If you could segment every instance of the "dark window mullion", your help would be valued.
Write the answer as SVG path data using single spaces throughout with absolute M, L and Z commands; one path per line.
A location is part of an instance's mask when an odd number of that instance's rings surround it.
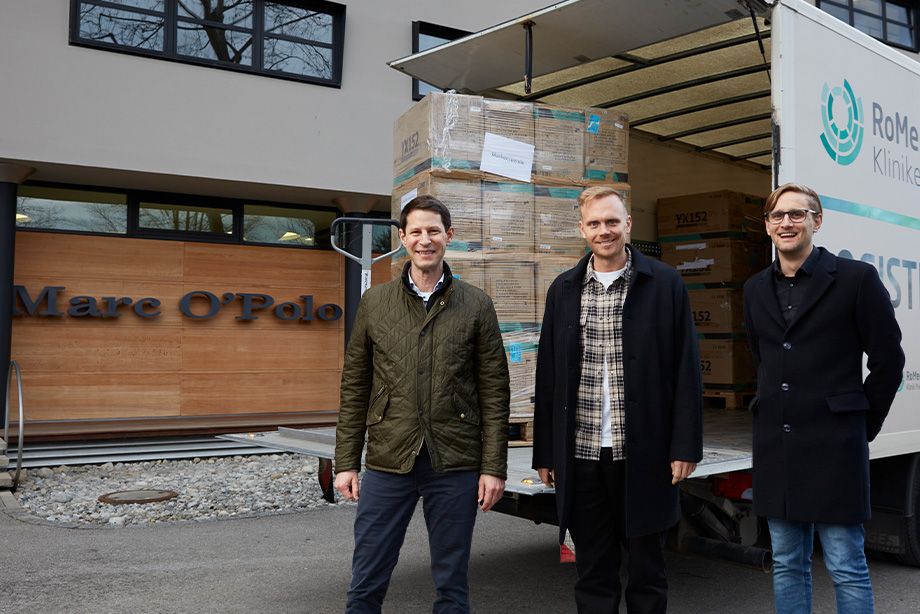
M 238 202 L 232 205 L 232 237 L 234 243 L 243 244 L 244 203 Z
M 339 88 L 343 79 L 344 50 L 345 42 L 346 7 L 343 5 L 338 11 L 329 13 L 333 19 L 333 71 L 332 80 Z
M 265 38 L 279 39 L 298 44 L 304 44 L 317 47 L 321 47 L 329 49 L 335 49 L 335 43 L 328 43 L 281 34 L 267 33 L 267 32 L 263 34 Z
M 135 192 L 131 191 L 127 191 L 127 236 L 132 237 L 137 236 L 139 229 L 139 206 L 140 200 Z
M 253 12 L 253 50 L 252 57 L 253 69 L 260 71 L 264 71 L 264 40 L 265 36 L 264 29 L 264 19 L 265 1 L 255 0 Z M 242 242 L 242 214 L 241 212 L 240 231 L 240 242 Z
M 888 42 L 889 42 L 888 29 L 887 8 L 889 3 L 885 0 L 882 0 L 881 5 L 881 16 L 880 16 L 882 24 L 882 40 Z
M 178 9 L 178 0 L 167 0 L 167 14 L 165 40 L 165 53 L 170 57 L 177 57 L 177 41 L 176 24 Z

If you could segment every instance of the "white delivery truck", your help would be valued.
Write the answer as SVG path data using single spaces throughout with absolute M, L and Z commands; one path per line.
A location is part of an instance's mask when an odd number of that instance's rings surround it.
M 794 180 L 817 189 L 827 212 L 818 242 L 835 253 L 872 263 L 889 291 L 903 334 L 907 359 L 903 381 L 882 434 L 871 444 L 873 520 L 867 524 L 867 547 L 895 554 L 902 563 L 920 565 L 920 240 L 920 64 L 801 0 L 780 0 L 773 3 L 737 0 L 569 0 L 427 51 L 389 63 L 393 68 L 442 88 L 497 98 L 539 101 L 561 106 L 617 108 L 630 115 L 629 176 L 632 191 L 633 239 L 655 242 L 657 198 L 725 189 L 764 195 L 777 185 Z M 707 411 L 704 435 L 705 456 L 693 479 L 684 483 L 681 542 L 696 549 L 754 563 L 764 561 L 762 523 L 750 513 L 751 419 L 745 410 Z M 555 522 L 553 491 L 542 486 L 530 468 L 530 448 L 510 448 L 507 493 L 497 510 L 542 522 Z M 231 436 L 331 459 L 335 431 L 307 432 L 281 429 L 276 433 Z M 326 459 L 327 490 L 332 475 Z

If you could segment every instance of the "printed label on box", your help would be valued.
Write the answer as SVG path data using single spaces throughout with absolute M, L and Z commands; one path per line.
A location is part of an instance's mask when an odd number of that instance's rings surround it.
M 590 114 L 588 123 L 587 127 L 587 131 L 592 134 L 596 134 L 600 131 L 600 127 L 601 119 L 599 115 L 594 114 Z
M 521 181 L 527 182 L 531 181 L 531 172 L 534 156 L 534 145 L 517 141 L 492 133 L 486 132 L 484 141 L 480 167 L 482 171 Z
M 412 200 L 417 197 L 419 189 L 415 188 L 404 195 L 400 200 L 400 211 Z

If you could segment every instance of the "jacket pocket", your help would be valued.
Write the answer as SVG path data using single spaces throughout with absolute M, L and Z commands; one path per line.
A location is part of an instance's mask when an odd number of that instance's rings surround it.
M 454 390 L 453 397 L 453 402 L 456 417 L 465 422 L 476 425 L 480 424 L 480 418 L 478 409 L 473 408 L 470 402 L 461 394 Z
M 385 386 L 381 386 L 370 404 L 367 415 L 366 422 L 368 426 L 376 424 L 382 421 L 389 401 L 389 395 Z
M 832 396 L 826 398 L 827 404 L 832 412 L 843 412 L 866 411 L 870 409 L 869 401 L 863 392 L 850 393 Z

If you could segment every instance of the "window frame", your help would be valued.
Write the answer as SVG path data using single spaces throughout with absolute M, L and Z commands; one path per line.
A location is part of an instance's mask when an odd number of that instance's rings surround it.
M 252 19 L 252 66 L 234 64 L 179 54 L 177 47 L 177 27 L 180 22 L 200 25 L 212 25 L 228 30 L 240 31 L 247 29 L 227 24 L 220 24 L 196 18 L 179 17 L 178 0 L 163 0 L 165 13 L 163 51 L 151 50 L 90 40 L 80 37 L 80 5 L 85 3 L 152 16 L 160 14 L 155 11 L 116 4 L 107 0 L 70 0 L 69 45 L 101 50 L 237 72 L 337 88 L 341 88 L 344 59 L 346 16 L 346 5 L 326 0 L 254 0 Z M 267 36 L 264 28 L 263 9 L 265 1 L 308 9 L 331 15 L 333 19 L 332 44 L 298 39 L 292 42 L 306 42 L 332 50 L 332 77 L 328 79 L 262 68 L 264 42 Z M 269 38 L 292 40 L 291 36 L 286 37 L 269 34 Z
M 816 7 L 821 9 L 823 5 L 830 5 L 848 12 L 849 17 L 848 24 L 857 29 L 855 25 L 855 15 L 858 14 L 880 19 L 883 34 L 881 38 L 868 34 L 881 42 L 892 47 L 916 53 L 920 51 L 920 31 L 918 31 L 918 17 L 920 17 L 920 3 L 913 0 L 904 0 L 900 1 L 890 0 L 881 0 L 882 13 L 878 15 L 858 9 L 854 6 L 853 0 L 816 0 Z M 888 28 L 889 24 L 905 26 L 910 27 L 913 37 L 912 45 L 908 46 L 888 39 Z M 887 7 L 892 4 L 905 8 L 912 19 L 913 24 L 906 24 L 887 17 Z
M 420 51 L 419 46 L 420 35 L 428 35 L 440 38 L 445 39 L 449 42 L 472 34 L 472 32 L 450 27 L 423 21 L 412 21 L 412 53 L 415 54 Z M 419 79 L 412 77 L 412 100 L 418 101 L 425 97 L 420 94 L 420 83 Z
M 254 199 L 234 199 L 178 193 L 143 190 L 120 189 L 109 187 L 37 181 L 26 181 L 23 187 L 70 189 L 126 195 L 127 217 L 126 233 L 115 233 L 16 226 L 16 232 L 33 232 L 119 238 L 132 238 L 203 243 L 212 243 L 243 246 L 272 247 L 287 249 L 331 251 L 331 234 L 325 245 L 311 245 L 248 241 L 243 239 L 244 205 L 259 205 L 299 211 L 318 211 L 326 213 L 333 213 L 335 217 L 342 217 L 342 210 L 337 207 L 288 203 Z M 139 228 L 140 202 L 152 202 L 160 204 L 212 207 L 231 210 L 233 234 L 223 235 L 214 233 L 145 228 Z

